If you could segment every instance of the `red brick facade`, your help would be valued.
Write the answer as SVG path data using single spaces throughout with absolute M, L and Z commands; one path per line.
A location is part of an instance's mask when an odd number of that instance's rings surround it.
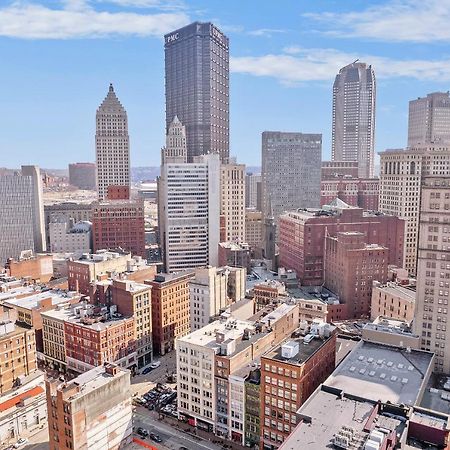
M 333 200 L 337 198 L 352 206 L 356 206 L 368 211 L 378 211 L 379 193 L 379 179 L 340 178 L 342 179 L 326 180 L 322 180 L 321 185 L 321 206 L 330 204 Z

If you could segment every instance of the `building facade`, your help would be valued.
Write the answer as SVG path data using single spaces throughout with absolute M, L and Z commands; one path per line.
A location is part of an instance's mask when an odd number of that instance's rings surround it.
M 130 384 L 130 373 L 113 364 L 106 364 L 95 368 L 81 375 L 67 383 L 56 380 L 46 382 L 50 450 L 76 450 L 98 448 L 113 450 L 118 450 L 132 444 L 132 408 Z
M 323 181 L 339 179 L 346 178 L 358 178 L 358 161 L 342 161 L 334 160 L 332 161 L 322 161 L 321 172 L 321 180 Z
M 158 217 L 161 243 L 165 268 L 167 273 L 208 265 L 217 266 L 220 222 L 220 163 L 218 155 L 212 154 L 196 157 L 193 163 L 169 163 L 161 165 L 161 176 L 158 181 Z
M 253 208 L 261 211 L 262 204 L 261 206 L 261 174 L 247 173 L 245 179 L 245 208 Z
M 93 208 L 92 230 L 93 240 L 93 251 L 96 252 L 100 250 L 114 250 L 121 249 L 144 258 L 146 257 L 145 240 L 144 203 L 142 200 L 107 200 L 94 203 Z
M 321 157 L 322 145 L 322 134 L 312 134 L 281 132 L 262 132 L 262 186 L 263 212 L 265 217 L 273 214 L 276 220 L 283 212 L 301 208 L 319 207 L 320 202 Z
M 450 373 L 450 333 L 448 329 L 448 304 L 450 288 L 450 240 L 448 234 L 450 230 L 450 176 L 441 176 L 437 175 L 423 177 L 421 183 L 421 199 L 419 217 L 419 227 L 416 310 L 413 331 L 421 337 L 421 348 L 435 353 L 434 371 L 440 373 Z
M 96 164 L 87 162 L 80 162 L 76 163 L 69 164 L 69 182 L 71 185 L 84 190 L 95 190 L 97 185 L 96 178 Z
M 128 186 L 130 183 L 130 160 L 129 147 L 128 124 L 127 114 L 124 108 L 118 99 L 111 83 L 107 96 L 97 110 L 96 117 L 96 133 L 95 137 L 96 153 L 97 179 L 97 187 L 99 199 L 101 201 L 106 199 L 108 186 Z
M 371 320 L 375 320 L 379 316 L 391 319 L 401 320 L 411 324 L 414 318 L 416 294 L 415 286 L 402 285 L 395 282 L 390 282 L 383 284 L 374 280 L 372 288 L 371 311 Z
M 64 218 L 54 218 L 49 225 L 50 251 L 54 253 L 71 253 L 75 252 L 82 253 L 90 253 L 92 249 L 92 236 L 91 232 L 92 224 L 86 221 L 75 223 L 71 219 L 68 223 Z
M 336 76 L 333 88 L 332 133 L 332 160 L 341 161 L 358 161 L 358 177 L 365 178 L 374 178 L 374 151 L 376 83 L 373 67 L 361 62 L 356 61 L 342 68 Z
M 327 236 L 325 240 L 325 287 L 337 295 L 341 304 L 345 304 L 348 318 L 369 317 L 371 304 L 373 281 L 386 282 L 388 273 L 388 249 L 378 244 L 367 244 L 365 233 L 347 231 L 349 232 L 339 232 L 335 237 Z
M 335 201 L 333 205 L 329 205 L 328 209 L 290 212 L 280 217 L 280 237 L 279 241 L 280 259 L 280 266 L 294 270 L 303 285 L 313 286 L 322 284 L 324 279 L 324 250 L 326 234 L 334 236 L 341 231 L 357 231 L 365 234 L 367 244 L 378 244 L 389 248 L 388 263 L 402 268 L 404 253 L 405 221 L 394 216 L 370 212 L 365 212 L 359 208 L 351 207 L 340 201 Z
M 42 252 L 46 250 L 46 244 L 44 220 L 42 182 L 38 166 L 22 166 L 21 172 L 10 175 L 0 175 L 0 194 L 1 204 L 0 227 L 2 236 L 0 240 L 0 264 L 4 265 L 8 258 L 18 259 L 23 251 L 31 250 L 35 252 Z
M 432 143 L 421 146 L 412 147 L 408 149 L 388 150 L 380 153 L 380 191 L 379 208 L 382 213 L 395 215 L 406 220 L 405 251 L 403 263 L 396 265 L 406 268 L 413 277 L 416 273 L 419 210 L 421 191 L 421 180 L 423 176 L 434 175 L 450 175 L 450 146 L 443 143 Z
M 436 92 L 429 94 L 423 98 L 418 98 L 409 102 L 408 139 L 408 147 L 434 142 L 443 142 L 450 141 L 450 96 L 449 92 Z
M 153 351 L 160 355 L 164 355 L 174 349 L 176 339 L 188 334 L 190 330 L 190 297 L 189 284 L 194 274 L 190 270 L 184 273 L 170 274 L 158 274 L 153 281 L 146 282 L 152 287 L 152 306 L 152 319 Z
M 245 227 L 246 229 L 246 243 L 251 247 L 252 252 L 257 253 L 261 251 L 263 244 L 263 219 L 262 212 L 254 209 L 246 209 Z
M 221 208 L 220 213 L 223 217 L 225 222 L 225 241 L 238 242 L 242 243 L 246 242 L 245 227 L 245 165 L 232 162 L 228 164 L 222 164 L 220 169 L 221 177 Z
M 165 85 L 166 107 L 166 126 L 167 130 L 176 115 L 186 128 L 187 153 L 188 161 L 192 162 L 194 156 L 211 153 L 218 153 L 222 162 L 227 162 L 229 155 L 229 40 L 218 28 L 211 23 L 196 22 L 165 35 Z

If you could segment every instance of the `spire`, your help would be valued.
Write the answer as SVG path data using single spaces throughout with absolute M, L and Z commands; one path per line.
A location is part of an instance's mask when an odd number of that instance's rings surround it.
M 102 103 L 99 107 L 97 111 L 99 113 L 105 113 L 112 114 L 110 113 L 121 114 L 126 114 L 125 110 L 117 97 L 112 83 L 110 83 L 108 92 L 105 98 Z
M 109 92 L 114 92 L 113 84 L 111 83 L 110 82 L 109 88 Z

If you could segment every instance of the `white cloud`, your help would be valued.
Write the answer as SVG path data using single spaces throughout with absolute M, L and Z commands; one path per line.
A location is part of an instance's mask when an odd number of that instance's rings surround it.
M 270 37 L 274 34 L 285 33 L 286 31 L 287 30 L 277 29 L 261 28 L 263 29 L 259 29 L 246 32 L 249 35 L 261 37 Z
M 331 81 L 339 69 L 357 59 L 373 65 L 377 78 L 383 79 L 403 77 L 431 81 L 450 81 L 450 59 L 444 60 L 401 60 L 369 55 L 360 55 L 342 52 L 332 49 L 305 49 L 298 47 L 287 47 L 289 53 L 271 54 L 260 56 L 236 57 L 231 58 L 231 68 L 233 72 L 274 78 L 284 84 L 290 85 L 304 82 L 319 81 Z
M 187 15 L 181 12 L 146 14 L 140 14 L 129 12 L 110 12 L 94 10 L 86 0 L 66 0 L 60 9 L 52 9 L 36 3 L 23 2 L 15 3 L 0 9 L 0 36 L 28 39 L 59 39 L 82 38 L 95 38 L 116 35 L 154 36 L 160 37 L 165 33 L 189 23 L 189 19 Z
M 186 7 L 182 0 L 96 0 L 97 2 L 113 4 L 126 7 L 143 8 L 157 8 L 163 10 L 168 10 L 185 9 Z
M 321 13 L 305 14 L 305 16 L 325 24 L 328 28 L 328 33 L 344 37 L 361 37 L 385 41 L 418 42 L 450 41 L 450 0 L 392 0 L 384 4 L 373 6 L 361 11 L 342 13 L 333 13 L 329 12 Z

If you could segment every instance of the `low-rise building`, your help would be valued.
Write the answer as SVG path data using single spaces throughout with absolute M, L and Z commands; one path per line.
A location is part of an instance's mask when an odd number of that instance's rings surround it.
M 148 265 L 144 259 L 138 256 L 132 257 L 131 253 L 121 252 L 100 251 L 93 254 L 84 254 L 78 259 L 68 261 L 68 275 L 69 289 L 78 291 L 84 295 L 89 295 L 90 284 L 106 274 L 109 277 L 116 277 L 120 275 L 124 278 L 139 282 L 152 279 L 156 273 L 156 265 Z
M 322 382 L 333 372 L 335 365 L 336 337 L 331 326 L 324 323 L 318 336 L 310 334 L 303 338 L 289 339 L 261 357 L 261 389 L 260 424 L 260 449 L 267 450 L 277 449 L 297 426 L 298 420 L 296 413 L 299 408 Z
M 43 254 L 33 255 L 31 252 L 18 260 L 9 259 L 6 265 L 7 271 L 10 276 L 17 278 L 24 278 L 36 282 L 47 283 L 53 277 L 53 263 L 52 256 Z
M 374 280 L 372 288 L 371 309 L 371 319 L 373 320 L 379 316 L 405 321 L 411 323 L 414 318 L 416 291 L 414 286 L 405 285 L 395 282 L 388 282 L 384 284 Z
M 266 281 L 263 281 L 253 286 L 253 291 L 256 309 L 257 311 L 263 309 L 268 305 L 272 303 L 277 303 L 280 296 L 284 296 L 287 297 L 286 287 L 282 282 L 275 280 L 270 280 Z
M 190 330 L 190 300 L 189 283 L 194 275 L 192 271 L 185 271 L 172 274 L 159 274 L 151 281 L 146 281 L 152 288 L 151 296 L 152 320 L 153 351 L 158 354 L 163 355 L 175 348 L 175 340 L 188 334 Z
M 250 272 L 251 266 L 250 249 L 248 243 L 224 242 L 220 242 L 218 249 L 218 266 L 225 266 L 240 267 L 245 268 Z
M 121 368 L 114 364 L 107 363 L 92 369 L 80 375 L 69 382 L 62 382 L 58 380 L 46 382 L 50 450 L 110 449 L 118 450 L 132 443 L 132 408 L 130 386 L 130 372 Z
M 50 251 L 54 253 L 70 252 L 89 253 L 92 249 L 92 236 L 91 232 L 92 226 L 91 222 L 85 221 L 75 223 L 72 219 L 68 221 L 64 218 L 56 217 L 50 222 L 49 227 Z

